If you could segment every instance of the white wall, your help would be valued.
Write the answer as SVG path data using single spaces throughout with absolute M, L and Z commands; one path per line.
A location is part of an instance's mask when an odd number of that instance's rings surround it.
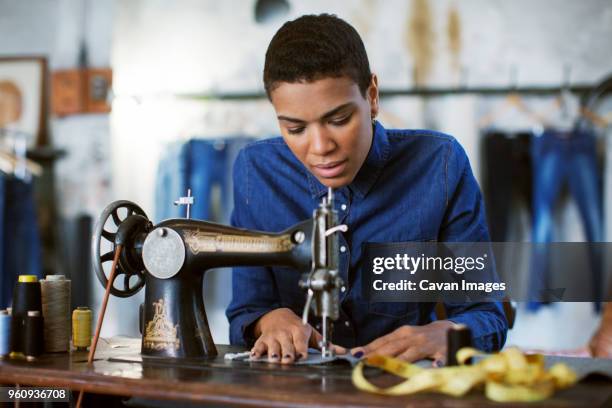
M 170 94 L 224 91 L 256 91 L 262 89 L 261 76 L 267 44 L 281 22 L 262 26 L 255 23 L 253 13 L 255 0 L 221 1 L 182 1 L 179 8 L 174 2 L 154 1 L 128 1 L 118 3 L 112 60 L 115 71 L 115 91 L 118 95 L 113 117 L 114 175 L 139 174 L 140 179 L 130 178 L 116 185 L 118 195 L 134 198 L 148 208 L 152 206 L 152 172 L 163 142 L 195 134 L 216 135 L 233 132 L 260 135 L 278 131 L 272 111 L 265 103 L 227 103 L 175 101 Z M 609 39 L 612 35 L 612 6 L 605 0 L 574 1 L 570 0 L 508 1 L 497 0 L 431 1 L 433 64 L 429 84 L 435 86 L 471 85 L 510 86 L 511 68 L 516 65 L 518 85 L 556 85 L 562 82 L 564 64 L 571 64 L 572 81 L 592 83 L 603 77 L 612 67 L 612 54 Z M 382 88 L 412 86 L 412 67 L 414 62 L 405 36 L 411 16 L 411 2 L 395 0 L 379 1 L 291 1 L 290 19 L 305 13 L 332 12 L 351 22 L 362 32 L 373 70 L 378 73 Z M 414 127 L 431 125 L 455 135 L 463 142 L 477 168 L 475 128 L 470 124 L 456 128 L 457 119 L 476 116 L 475 99 L 449 97 L 433 102 L 442 106 L 433 108 L 433 123 L 425 123 L 422 101 L 399 98 L 382 101 L 383 113 L 393 117 L 392 125 Z M 447 13 L 454 5 L 458 8 L 462 29 L 461 76 L 452 66 L 447 33 Z M 145 149 L 140 160 L 134 161 L 129 153 L 137 146 Z

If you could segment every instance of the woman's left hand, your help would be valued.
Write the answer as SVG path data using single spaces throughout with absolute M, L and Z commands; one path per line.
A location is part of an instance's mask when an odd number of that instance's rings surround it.
M 434 360 L 434 366 L 439 366 L 444 365 L 446 361 L 447 343 L 447 330 L 455 325 L 453 322 L 445 320 L 439 320 L 423 326 L 413 326 L 405 325 L 386 335 L 378 338 L 365 346 L 354 348 L 350 352 L 357 357 L 375 355 L 382 355 L 395 357 L 410 362 L 416 361 L 421 359 L 430 358 Z

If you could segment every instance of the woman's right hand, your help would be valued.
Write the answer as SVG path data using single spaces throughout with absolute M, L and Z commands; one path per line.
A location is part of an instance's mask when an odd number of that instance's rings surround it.
M 322 337 L 320 333 L 309 324 L 304 324 L 301 318 L 294 313 L 291 309 L 285 308 L 280 308 L 271 311 L 261 317 L 256 323 L 254 327 L 254 333 L 257 339 L 254 346 L 251 350 L 251 356 L 257 358 L 267 355 L 269 362 L 279 362 L 283 364 L 290 364 L 297 360 L 307 358 L 309 347 L 319 348 L 319 343 Z M 342 354 L 346 353 L 346 349 L 338 346 L 333 346 L 337 354 Z
M 608 358 L 612 359 L 612 301 L 605 304 L 603 313 L 599 328 L 589 343 L 590 352 L 593 357 Z

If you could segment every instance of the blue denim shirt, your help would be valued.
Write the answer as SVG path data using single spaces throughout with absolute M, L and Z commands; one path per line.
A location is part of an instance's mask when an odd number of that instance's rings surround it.
M 346 247 L 339 257 L 340 273 L 348 288 L 341 296 L 341 317 L 334 327 L 332 342 L 345 347 L 361 346 L 404 325 L 424 325 L 435 319 L 434 303 L 400 302 L 369 303 L 362 295 L 361 249 L 364 242 L 449 241 L 477 242 L 489 240 L 482 197 L 464 150 L 453 137 L 429 130 L 388 130 L 375 121 L 374 139 L 366 160 L 351 184 L 335 191 L 335 206 L 339 213 L 339 221 L 348 225 L 348 232 L 339 235 L 340 245 Z M 280 137 L 248 144 L 238 155 L 234 168 L 234 208 L 231 219 L 232 225 L 250 229 L 278 232 L 310 217 L 327 190 L 298 160 Z M 298 286 L 299 274 L 282 267 L 238 267 L 233 270 L 233 299 L 226 312 L 230 325 L 230 340 L 232 344 L 249 345 L 253 343 L 252 325 L 262 315 L 276 308 L 288 307 L 301 316 L 306 294 Z M 507 322 L 500 303 L 472 303 L 468 304 L 445 304 L 449 320 L 468 325 L 472 331 L 475 347 L 487 351 L 498 350 L 504 345 L 507 329 Z

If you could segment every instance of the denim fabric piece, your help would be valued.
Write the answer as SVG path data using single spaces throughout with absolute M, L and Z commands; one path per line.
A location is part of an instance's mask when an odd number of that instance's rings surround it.
M 308 348 L 308 355 L 306 359 L 300 359 L 293 362 L 296 365 L 318 365 L 339 362 L 344 362 L 350 364 L 350 366 L 355 366 L 362 359 L 353 356 L 349 353 L 341 354 L 337 354 L 332 357 L 322 357 L 320 349 Z M 266 354 L 258 358 L 250 356 L 250 352 L 245 352 L 243 356 L 229 359 L 236 360 L 241 360 L 249 362 L 257 362 L 270 363 Z M 227 354 L 224 358 L 228 359 L 228 358 Z
M 603 242 L 603 222 L 601 180 L 597 167 L 595 135 L 588 131 L 577 131 L 573 133 L 563 133 L 550 129 L 539 135 L 533 137 L 532 152 L 534 174 L 533 205 L 534 211 L 533 220 L 532 243 L 548 243 L 553 241 L 553 214 L 554 206 L 559 197 L 563 185 L 568 184 L 570 192 L 577 204 L 584 226 L 588 242 Z M 538 310 L 540 303 L 535 300 L 542 299 L 542 289 L 549 289 L 550 267 L 549 251 L 546 245 L 535 245 L 531 261 L 530 290 L 530 299 L 534 300 L 527 305 L 530 310 Z M 603 285 L 602 255 L 599 246 L 590 246 L 590 270 L 596 311 L 600 309 L 601 292 Z
M 41 246 L 33 193 L 32 184 L 10 176 L 0 175 L 0 272 L 2 284 L 0 294 L 0 308 L 11 306 L 13 289 L 19 275 L 25 274 L 34 275 L 40 278 L 42 274 L 41 253 Z
M 348 232 L 339 235 L 340 245 L 347 249 L 340 253 L 340 273 L 348 288 L 341 296 L 341 317 L 334 327 L 332 338 L 333 343 L 346 347 L 361 346 L 403 325 L 425 325 L 434 319 L 434 303 L 368 302 L 362 298 L 361 245 L 367 242 L 443 241 L 474 242 L 489 241 L 481 192 L 473 175 L 465 152 L 456 140 L 450 136 L 427 130 L 387 130 L 376 121 L 373 142 L 365 162 L 352 183 L 335 191 L 335 203 L 340 222 L 348 225 Z M 250 229 L 279 232 L 310 217 L 327 190 L 295 157 L 280 137 L 253 143 L 241 151 L 234 167 L 234 209 L 231 220 L 233 225 Z M 232 344 L 247 345 L 253 344 L 251 325 L 262 315 L 275 308 L 288 307 L 301 316 L 306 294 L 298 287 L 299 271 L 278 267 L 240 267 L 233 270 L 233 299 L 226 313 L 230 322 L 230 340 Z M 505 342 L 507 323 L 500 303 L 472 303 L 468 304 L 445 304 L 449 320 L 470 326 L 474 337 L 474 346 L 485 351 L 498 350 Z
M 220 139 L 193 139 L 188 141 L 171 144 L 162 158 L 158 167 L 155 200 L 156 207 L 155 214 L 156 221 L 172 218 L 184 218 L 186 213 L 184 206 L 176 206 L 172 203 L 179 198 L 187 194 L 187 189 L 190 188 L 194 197 L 194 204 L 191 208 L 191 217 L 195 219 L 210 220 L 227 223 L 229 219 L 232 200 L 231 173 L 233 163 L 240 149 L 254 139 L 237 136 Z M 213 216 L 212 193 L 215 186 L 220 189 L 221 205 L 220 212 L 217 216 Z

